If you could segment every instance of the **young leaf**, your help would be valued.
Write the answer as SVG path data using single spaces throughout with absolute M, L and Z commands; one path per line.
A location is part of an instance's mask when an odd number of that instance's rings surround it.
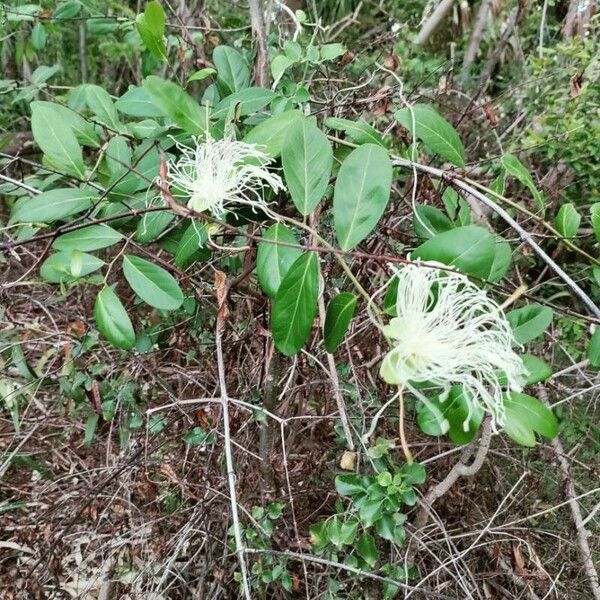
M 135 333 L 130 319 L 120 300 L 111 287 L 105 286 L 97 296 L 95 304 L 95 319 L 100 331 L 115 347 L 127 350 L 131 349 L 135 344 Z
M 528 447 L 535 447 L 535 432 L 549 439 L 554 438 L 558 432 L 558 424 L 553 412 L 538 400 L 525 394 L 511 392 L 503 395 L 505 410 L 505 420 L 503 429 L 506 434 L 519 444 Z
M 545 209 L 545 201 L 543 195 L 537 188 L 529 172 L 526 168 L 516 156 L 509 154 L 504 154 L 501 159 L 501 163 L 507 173 L 513 176 L 522 184 L 528 188 L 540 209 Z
M 261 236 L 264 241 L 258 242 L 257 259 L 257 274 L 259 283 L 264 292 L 272 298 L 276 295 L 282 281 L 292 265 L 302 253 L 301 248 L 277 243 L 281 242 L 298 246 L 298 241 L 293 232 L 281 223 L 275 223 Z
M 367 563 L 370 568 L 373 568 L 378 559 L 378 554 L 373 537 L 369 534 L 364 532 L 359 539 L 356 547 L 358 555 Z
M 49 223 L 64 219 L 88 209 L 98 197 L 98 193 L 90 188 L 61 188 L 43 192 L 36 196 L 19 199 L 14 206 L 10 222 Z
M 354 295 L 348 292 L 342 292 L 332 299 L 327 309 L 324 327 L 324 344 L 327 352 L 333 353 L 342 341 L 348 329 L 356 307 L 357 299 Z
M 93 225 L 66 233 L 58 237 L 52 244 L 55 249 L 65 251 L 78 250 L 87 252 L 111 246 L 117 243 L 123 238 L 122 234 L 105 224 Z
M 213 52 L 212 59 L 217 71 L 217 85 L 223 97 L 248 87 L 250 80 L 250 71 L 247 63 L 243 56 L 236 50 L 230 46 L 222 45 L 216 47 Z
M 440 233 L 453 229 L 454 225 L 448 217 L 438 209 L 432 206 L 427 205 L 417 204 L 413 216 L 413 228 L 417 236 L 423 239 L 429 239 Z
M 411 107 L 402 108 L 393 115 L 397 121 L 418 139 L 422 141 L 425 146 L 430 152 L 438 154 L 444 159 L 460 167 L 465 167 L 464 150 L 458 134 L 452 125 L 447 121 L 431 106 L 422 104 L 416 104 Z M 415 130 L 413 132 L 413 115 L 414 117 Z
M 600 327 L 596 327 L 589 344 L 587 350 L 587 357 L 592 367 L 599 368 L 600 366 Z
M 512 328 L 516 343 L 521 344 L 527 343 L 543 334 L 553 321 L 553 313 L 551 308 L 536 304 L 532 304 L 518 309 L 510 311 L 506 316 Z
M 164 41 L 165 25 L 165 17 L 164 10 L 158 1 L 151 1 L 146 4 L 145 12 L 136 16 L 136 26 L 141 38 L 149 52 L 161 60 L 167 61 L 167 53 Z
M 383 146 L 383 139 L 380 133 L 363 121 L 356 121 L 333 117 L 329 117 L 324 121 L 325 126 L 331 129 L 343 131 L 350 140 L 359 145 L 370 143 L 378 144 Z
M 581 217 L 572 203 L 566 203 L 561 206 L 556 218 L 556 228 L 564 238 L 571 238 L 576 235 L 580 225 Z
M 51 283 L 72 282 L 97 270 L 103 266 L 104 262 L 96 256 L 74 250 L 76 251 L 61 251 L 50 255 L 42 264 L 40 268 L 40 274 L 43 279 Z M 77 254 L 74 261 L 74 254 Z
M 462 226 L 436 235 L 422 244 L 412 253 L 411 257 L 431 261 L 436 261 L 456 268 L 466 274 L 486 278 L 490 273 L 494 263 L 496 252 L 494 236 L 485 229 L 474 225 Z
M 344 250 L 350 250 L 367 237 L 377 224 L 384 212 L 389 199 L 392 180 L 392 165 L 386 150 L 376 144 L 365 144 L 352 151 L 342 164 L 335 185 L 333 205 L 334 226 L 339 245 Z
M 552 374 L 552 369 L 545 361 L 531 354 L 525 354 L 521 357 L 527 372 L 527 376 L 524 385 L 533 385 L 547 380 Z
M 156 308 L 166 310 L 173 310 L 179 308 L 183 302 L 183 294 L 176 280 L 163 268 L 137 256 L 128 255 L 123 258 L 123 273 L 130 286 L 143 301 Z
M 168 116 L 173 123 L 188 133 L 195 135 L 200 135 L 208 130 L 208 109 L 201 106 L 178 85 L 155 76 L 148 76 L 142 86 L 147 91 L 156 107 L 160 109 L 164 115 Z
M 32 110 L 31 126 L 34 139 L 46 157 L 55 167 L 79 178 L 83 178 L 85 174 L 85 168 L 82 151 L 74 132 L 61 114 L 47 108 L 47 104 L 34 102 L 31 106 Z
M 308 252 L 300 256 L 292 265 L 282 281 L 274 299 L 272 312 L 271 327 L 276 348 L 284 354 L 290 356 L 299 352 L 311 333 L 312 326 L 317 310 L 317 302 L 319 282 L 319 264 L 317 254 L 313 252 Z
M 333 151 L 327 136 L 311 122 L 305 118 L 295 122 L 290 128 L 282 148 L 281 156 L 284 174 L 288 189 L 294 203 L 301 214 L 306 216 L 312 213 L 325 193 L 328 185 L 333 163 Z

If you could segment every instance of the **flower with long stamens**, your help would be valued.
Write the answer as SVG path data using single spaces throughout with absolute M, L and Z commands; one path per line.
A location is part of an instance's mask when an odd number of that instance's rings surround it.
M 526 371 L 521 359 L 513 349 L 514 336 L 501 306 L 461 273 L 443 270 L 444 265 L 433 263 L 413 263 L 394 270 L 397 281 L 396 314 L 387 325 L 378 325 L 393 347 L 384 358 L 380 368 L 380 375 L 385 381 L 408 389 L 427 405 L 437 416 L 443 429 L 447 430 L 448 424 L 441 414 L 414 384 L 428 383 L 443 389 L 442 399 L 446 396 L 452 386 L 460 386 L 469 408 L 469 414 L 463 425 L 467 431 L 473 410 L 480 406 L 492 415 L 494 424 L 504 425 L 503 386 L 518 392 Z
M 246 205 L 269 212 L 263 196 L 264 188 L 269 187 L 275 192 L 285 189 L 281 178 L 266 168 L 274 160 L 256 145 L 229 139 L 215 140 L 208 135 L 204 141 L 193 137 L 194 144 L 192 148 L 176 143 L 181 155 L 169 165 L 169 182 L 175 189 L 175 194 L 189 196 L 188 207 L 197 212 L 207 211 L 220 220 L 235 205 Z

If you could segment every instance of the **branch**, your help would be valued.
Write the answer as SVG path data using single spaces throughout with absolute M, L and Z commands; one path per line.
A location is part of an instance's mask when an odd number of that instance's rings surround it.
M 442 0 L 431 15 L 423 25 L 417 36 L 416 41 L 416 45 L 424 45 L 435 31 L 441 24 L 443 20 L 449 12 L 454 4 L 456 0 Z
M 268 66 L 266 40 L 266 33 L 261 0 L 249 0 L 249 4 L 250 18 L 253 35 L 257 44 L 257 52 L 254 70 L 254 79 L 257 86 L 262 87 L 268 87 Z
M 463 69 L 466 70 L 474 61 L 479 51 L 480 44 L 487 21 L 489 12 L 494 0 L 482 0 L 476 18 L 468 47 L 465 53 L 463 63 Z

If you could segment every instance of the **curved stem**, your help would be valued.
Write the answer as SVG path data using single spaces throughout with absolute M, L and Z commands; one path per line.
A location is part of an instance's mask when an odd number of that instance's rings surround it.
M 404 403 L 403 388 L 399 386 L 398 389 L 399 411 L 399 433 L 400 441 L 403 452 L 406 459 L 407 463 L 412 464 L 414 459 L 410 450 L 408 446 L 405 433 L 404 420 Z

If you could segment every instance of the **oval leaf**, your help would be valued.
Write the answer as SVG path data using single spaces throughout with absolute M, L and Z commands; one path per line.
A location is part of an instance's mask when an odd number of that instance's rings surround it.
M 273 303 L 271 326 L 275 345 L 279 351 L 286 355 L 290 356 L 299 352 L 311 333 L 312 326 L 317 310 L 317 304 L 319 281 L 319 265 L 316 253 L 310 252 L 302 255 L 295 261 L 281 282 Z
M 247 63 L 243 56 L 236 50 L 229 46 L 222 45 L 216 47 L 212 56 L 213 62 L 217 70 L 217 85 L 223 97 L 248 87 L 250 80 L 250 71 Z
M 301 248 L 283 244 L 299 245 L 298 240 L 292 231 L 280 223 L 275 223 L 262 236 L 263 241 L 259 242 L 257 254 L 257 274 L 259 283 L 264 292 L 271 297 L 275 297 L 282 281 L 292 265 L 302 253 Z
M 386 150 L 376 144 L 365 144 L 352 151 L 342 164 L 335 185 L 333 207 L 334 225 L 339 245 L 344 250 L 350 250 L 363 240 L 374 229 L 386 208 L 390 194 L 392 179 L 392 165 Z
M 596 368 L 600 367 L 600 327 L 596 327 L 589 344 L 587 350 L 587 357 L 590 361 L 590 365 Z
M 347 331 L 356 308 L 357 298 L 352 294 L 348 292 L 342 292 L 332 299 L 327 309 L 324 327 L 324 344 L 327 352 L 333 353 L 342 341 Z
M 505 419 L 503 429 L 512 439 L 521 445 L 531 447 L 535 446 L 535 432 L 549 439 L 554 438 L 558 432 L 558 424 L 553 412 L 537 399 L 522 393 L 511 392 L 504 395 Z
M 96 299 L 95 306 L 95 319 L 100 331 L 115 347 L 127 350 L 132 348 L 135 344 L 135 333 L 130 319 L 119 298 L 111 288 L 107 286 L 101 290 Z
M 159 309 L 172 310 L 179 308 L 183 301 L 183 294 L 176 280 L 164 269 L 144 259 L 129 255 L 123 258 L 123 272 L 128 283 L 138 296 L 149 305 Z
M 111 246 L 119 241 L 123 238 L 122 234 L 105 224 L 92 225 L 61 235 L 53 243 L 53 247 L 58 250 L 68 251 L 72 250 L 87 251 L 92 251 Z
M 293 201 L 300 213 L 305 216 L 313 212 L 326 190 L 328 185 L 333 163 L 333 151 L 327 136 L 312 123 L 306 119 L 297 121 L 290 129 L 282 148 L 281 158 L 286 182 Z
M 45 192 L 30 198 L 23 198 L 15 203 L 11 218 L 11 222 L 49 223 L 69 217 L 88 209 L 97 198 L 98 194 L 89 188 L 85 189 L 69 188 L 61 188 Z
M 244 141 L 250 143 L 260 146 L 263 151 L 275 158 L 281 153 L 282 147 L 290 127 L 297 121 L 305 117 L 299 110 L 291 110 L 273 115 L 255 127 L 245 136 Z
M 572 203 L 566 203 L 561 206 L 557 215 L 556 222 L 556 228 L 564 238 L 572 238 L 577 234 L 581 221 L 581 217 Z
M 57 252 L 49 256 L 42 264 L 40 268 L 40 274 L 43 279 L 51 283 L 72 282 L 97 270 L 103 266 L 105 262 L 93 255 L 75 250 L 76 251 L 63 251 Z
M 536 304 L 532 304 L 521 308 L 510 311 L 506 316 L 513 330 L 515 341 L 519 344 L 524 344 L 542 335 L 550 325 L 553 319 L 553 311 L 548 307 Z
M 412 134 L 421 141 L 430 152 L 438 154 L 443 158 L 451 163 L 461 167 L 465 167 L 464 150 L 458 134 L 452 125 L 447 121 L 431 106 L 422 104 L 416 104 L 409 108 L 403 108 L 395 113 L 395 119 Z M 413 113 L 414 117 L 415 130 L 413 132 Z

